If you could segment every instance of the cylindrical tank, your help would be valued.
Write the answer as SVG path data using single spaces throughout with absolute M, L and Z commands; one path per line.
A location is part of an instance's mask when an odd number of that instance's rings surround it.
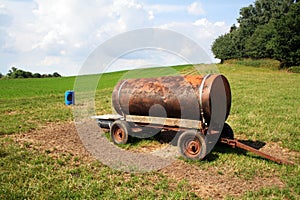
M 164 117 L 197 120 L 204 120 L 209 123 L 213 113 L 222 110 L 226 120 L 229 114 L 231 105 L 231 95 L 230 86 L 227 80 L 223 75 L 217 74 L 211 74 L 204 76 L 199 75 L 191 76 L 167 76 L 155 78 L 142 78 L 122 80 L 114 88 L 112 96 L 112 103 L 116 112 L 121 115 L 134 115 L 147 116 Z

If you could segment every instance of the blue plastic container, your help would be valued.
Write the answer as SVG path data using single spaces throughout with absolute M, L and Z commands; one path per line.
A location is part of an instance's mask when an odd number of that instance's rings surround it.
M 74 105 L 75 103 L 75 98 L 74 93 L 75 95 L 74 91 L 70 90 L 68 91 L 66 91 L 65 94 L 65 104 L 68 105 Z

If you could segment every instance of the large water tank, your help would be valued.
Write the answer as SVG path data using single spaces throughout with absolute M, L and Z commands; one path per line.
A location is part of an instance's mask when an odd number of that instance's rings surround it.
M 214 113 L 217 115 L 224 115 L 225 121 L 229 115 L 231 104 L 231 94 L 229 82 L 223 75 L 217 74 L 210 74 L 205 76 L 198 75 L 192 76 L 167 76 L 155 78 L 142 78 L 122 80 L 115 86 L 112 96 L 112 103 L 116 112 L 121 115 L 134 115 L 188 119 L 195 120 L 205 120 L 205 122 L 209 123 Z

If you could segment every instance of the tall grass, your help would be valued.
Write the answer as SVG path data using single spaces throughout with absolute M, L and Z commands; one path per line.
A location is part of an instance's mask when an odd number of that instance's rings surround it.
M 248 58 L 246 59 L 233 59 L 224 61 L 224 64 L 233 64 L 247 66 L 255 67 L 259 67 L 271 69 L 276 70 L 280 69 L 280 62 L 276 60 L 270 59 L 254 59 Z

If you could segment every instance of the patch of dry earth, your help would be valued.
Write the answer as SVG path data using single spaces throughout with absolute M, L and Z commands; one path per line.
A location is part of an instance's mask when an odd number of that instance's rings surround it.
M 191 186 L 191 191 L 195 192 L 200 197 L 205 198 L 222 199 L 227 195 L 238 196 L 247 191 L 253 191 L 263 187 L 273 186 L 284 187 L 284 185 L 278 177 L 256 177 L 251 180 L 245 180 L 241 178 L 232 176 L 228 174 L 222 174 L 218 173 L 218 169 L 212 167 L 205 170 L 199 168 L 198 166 L 186 163 L 180 160 L 177 160 L 167 167 L 158 171 L 172 179 L 179 180 L 187 180 Z M 34 148 L 47 153 L 53 157 L 58 157 L 62 154 L 69 154 L 85 162 L 91 162 L 96 160 L 84 147 L 77 133 L 76 127 L 73 122 L 68 122 L 70 123 L 58 124 L 51 123 L 39 130 L 32 131 L 28 133 L 16 135 L 12 136 L 18 143 L 29 148 Z M 264 146 L 261 150 L 267 153 L 286 159 L 294 158 L 300 155 L 296 152 L 292 152 L 279 146 L 277 143 L 272 143 Z M 143 153 L 148 151 L 143 146 L 141 150 Z M 154 147 L 150 146 L 151 152 Z

